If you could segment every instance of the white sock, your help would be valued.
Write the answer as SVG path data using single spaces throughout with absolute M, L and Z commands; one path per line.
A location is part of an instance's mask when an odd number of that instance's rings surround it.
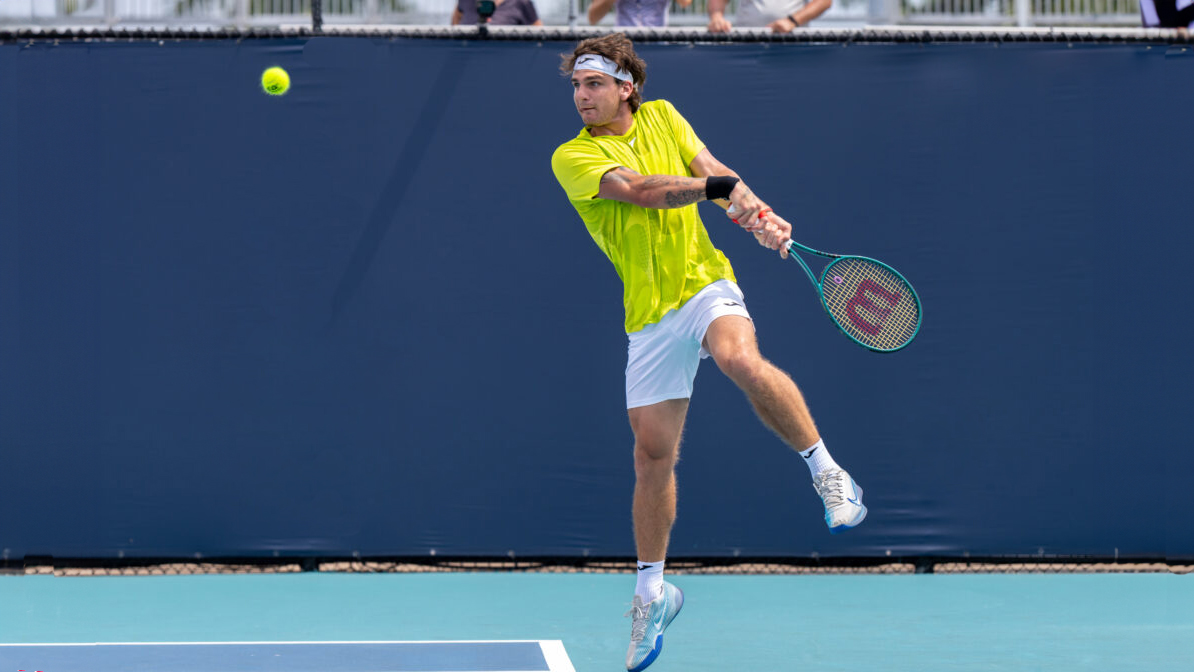
M 823 440 L 819 440 L 817 443 L 805 450 L 799 452 L 810 470 L 811 475 L 815 478 L 823 471 L 834 469 L 840 469 L 840 466 L 833 460 L 825 446 Z
M 656 562 L 646 562 L 639 560 L 638 565 L 637 582 L 635 592 L 645 605 L 658 597 L 663 592 L 663 574 L 665 562 L 663 560 Z

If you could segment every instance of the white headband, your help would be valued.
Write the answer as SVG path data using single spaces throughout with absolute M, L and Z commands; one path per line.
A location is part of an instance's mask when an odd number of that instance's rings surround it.
M 602 72 L 611 76 L 619 80 L 634 83 L 633 76 L 628 72 L 620 67 L 615 63 L 603 56 L 595 54 L 583 54 L 576 60 L 574 68 L 574 73 L 579 70 L 594 70 Z

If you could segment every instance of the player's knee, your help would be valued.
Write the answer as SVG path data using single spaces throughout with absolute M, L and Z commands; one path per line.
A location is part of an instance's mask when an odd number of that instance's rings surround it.
M 677 461 L 677 453 L 676 446 L 668 444 L 662 441 L 655 441 L 648 439 L 637 439 L 635 445 L 634 456 L 636 473 L 641 476 L 672 469 Z
M 736 383 L 742 384 L 759 377 L 763 373 L 766 363 L 756 350 L 744 348 L 738 348 L 721 353 L 714 358 L 721 371 Z

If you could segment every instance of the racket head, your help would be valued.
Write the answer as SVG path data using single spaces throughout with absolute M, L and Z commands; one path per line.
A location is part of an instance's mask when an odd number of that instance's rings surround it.
M 895 352 L 907 346 L 919 332 L 923 317 L 919 297 L 910 283 L 895 269 L 875 259 L 857 256 L 841 256 L 826 266 L 821 275 L 820 288 L 823 307 L 839 329 L 854 342 L 873 351 L 882 353 Z

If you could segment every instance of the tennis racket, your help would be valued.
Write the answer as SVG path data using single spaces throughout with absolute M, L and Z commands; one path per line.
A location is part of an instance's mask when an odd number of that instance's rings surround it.
M 882 353 L 895 352 L 907 346 L 919 332 L 922 321 L 921 303 L 915 290 L 903 275 L 890 266 L 872 258 L 823 252 L 789 239 L 786 245 L 790 257 L 800 264 L 820 296 L 823 308 L 840 331 L 856 343 L 870 350 Z M 801 251 L 831 260 L 822 271 L 819 279 L 800 255 Z
M 898 271 L 883 262 L 867 257 L 822 252 L 789 239 L 786 244 L 791 258 L 799 263 L 820 295 L 823 308 L 841 332 L 856 343 L 870 350 L 882 353 L 895 352 L 909 345 L 920 330 L 923 315 L 919 298 L 914 288 Z M 819 280 L 805 261 L 798 254 L 798 250 L 832 260 L 823 270 Z

